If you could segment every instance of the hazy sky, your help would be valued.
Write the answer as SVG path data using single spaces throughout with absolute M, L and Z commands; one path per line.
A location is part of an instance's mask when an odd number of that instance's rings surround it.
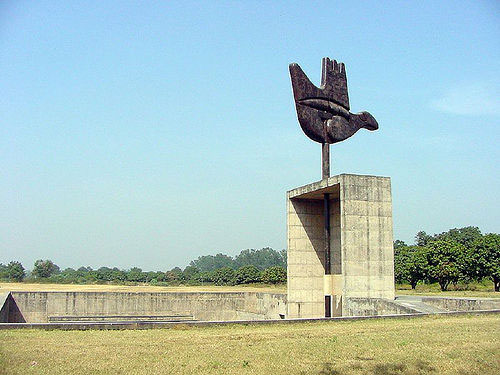
M 411 242 L 418 229 L 433 233 L 469 225 L 479 226 L 483 232 L 500 232 L 500 5 L 499 1 L 359 2 L 238 2 L 14 1 L 0 3 L 0 263 L 18 259 L 29 269 L 37 258 L 51 259 L 61 267 L 138 266 L 146 270 L 166 270 L 202 255 L 223 252 L 234 255 L 244 248 L 286 248 L 285 191 L 320 179 L 320 145 L 305 137 L 297 122 L 288 72 L 288 63 L 298 62 L 315 83 L 319 84 L 322 57 L 328 56 L 346 63 L 352 112 L 369 110 L 381 125 L 378 132 L 361 131 L 345 142 L 332 146 L 332 174 L 353 173 L 388 176 L 392 178 L 395 238 Z

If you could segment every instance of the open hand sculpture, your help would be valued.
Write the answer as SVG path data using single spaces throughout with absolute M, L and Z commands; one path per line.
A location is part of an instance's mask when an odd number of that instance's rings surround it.
M 289 65 L 290 73 L 298 120 L 304 133 L 312 140 L 323 144 L 330 144 L 342 141 L 350 137 L 362 127 L 372 131 L 378 129 L 378 123 L 370 113 L 364 111 L 358 114 L 350 113 L 346 73 L 344 64 L 328 58 L 322 58 L 322 73 L 321 88 L 317 87 L 311 82 L 298 64 L 294 63 Z

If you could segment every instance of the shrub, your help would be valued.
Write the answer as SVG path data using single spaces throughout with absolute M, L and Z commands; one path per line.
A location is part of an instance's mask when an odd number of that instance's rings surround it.
M 213 282 L 217 285 L 234 285 L 235 283 L 235 272 L 232 268 L 228 267 L 224 267 L 218 269 L 213 272 L 212 277 Z
M 247 265 L 249 266 L 244 266 L 239 268 L 236 272 L 235 276 L 237 285 L 238 284 L 245 284 L 259 282 L 261 281 L 260 272 L 258 268 L 256 266 L 252 265 Z
M 261 273 L 261 278 L 264 283 L 268 283 L 272 284 L 283 283 L 287 281 L 287 274 L 286 270 L 282 267 L 278 266 L 274 266 L 266 269 Z

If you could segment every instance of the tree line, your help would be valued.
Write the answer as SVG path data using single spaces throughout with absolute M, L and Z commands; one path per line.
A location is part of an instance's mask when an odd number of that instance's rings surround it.
M 429 235 L 423 231 L 418 232 L 415 237 L 415 245 L 408 245 L 398 240 L 394 242 L 395 278 L 397 283 L 409 283 L 414 290 L 418 282 L 431 283 L 439 283 L 441 290 L 446 291 L 451 283 L 456 286 L 459 282 L 467 284 L 489 278 L 494 284 L 494 288 L 496 292 L 500 291 L 500 235 L 494 233 L 482 234 L 478 227 L 469 226 L 462 228 L 456 228 L 439 234 Z
M 10 281 L 23 281 L 86 284 L 93 283 L 105 283 L 128 284 L 146 283 L 154 285 L 199 285 L 203 284 L 230 285 L 256 283 L 278 284 L 286 282 L 286 250 L 277 251 L 271 248 L 265 248 L 257 250 L 253 249 L 242 250 L 239 255 L 232 257 L 221 253 L 214 255 L 201 256 L 191 262 L 182 270 L 178 266 L 166 271 L 144 271 L 136 266 L 125 271 L 116 267 L 101 267 L 95 270 L 90 267 L 81 267 L 77 269 L 69 268 L 62 270 L 51 260 L 36 260 L 31 271 L 26 271 L 21 262 L 13 261 L 6 265 L 0 263 L 0 279 Z
M 191 262 L 183 270 L 178 267 L 165 271 L 144 271 L 136 266 L 126 271 L 116 268 L 102 267 L 95 270 L 90 267 L 68 268 L 62 270 L 50 260 L 37 260 L 31 272 L 27 272 L 20 262 L 13 261 L 6 265 L 0 264 L 0 280 L 87 284 L 91 283 L 116 283 L 120 284 L 133 283 L 147 283 L 155 285 L 198 285 L 203 284 L 230 285 L 254 283 L 286 283 L 286 250 L 277 251 L 271 248 L 264 248 L 259 250 L 251 249 L 244 250 L 234 257 L 221 253 L 201 256 Z M 432 235 L 419 231 L 415 237 L 415 244 L 409 245 L 399 240 L 394 241 L 394 261 L 395 281 L 399 284 L 409 283 L 413 289 L 420 283 L 438 283 L 444 292 L 451 285 L 456 285 L 460 282 L 465 284 L 486 279 L 493 280 L 495 291 L 500 291 L 500 235 L 494 233 L 484 234 L 476 227 L 470 226 Z

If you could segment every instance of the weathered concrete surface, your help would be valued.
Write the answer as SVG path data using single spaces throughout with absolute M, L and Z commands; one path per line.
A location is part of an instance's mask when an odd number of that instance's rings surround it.
M 345 311 L 343 315 L 348 314 L 349 310 L 346 305 L 345 298 L 370 298 L 394 300 L 394 267 L 392 221 L 392 203 L 390 178 L 383 177 L 342 174 L 292 190 L 287 193 L 288 280 L 288 318 L 310 318 L 323 317 L 325 312 L 324 294 L 332 294 L 335 302 L 343 307 L 333 306 L 333 311 Z M 331 276 L 325 276 L 323 197 L 325 193 L 330 193 L 330 222 Z
M 8 293 L 1 293 L 0 296 L 0 322 L 8 322 L 9 314 L 9 303 L 8 299 L 10 295 L 10 293 L 6 292 Z
M 447 310 L 439 307 L 424 303 L 422 296 L 397 296 L 395 302 L 407 307 L 413 309 L 418 312 L 425 313 L 433 313 L 446 312 Z
M 418 318 L 430 315 L 425 313 L 407 313 L 403 314 L 398 314 L 371 316 L 352 316 L 325 318 L 303 318 L 299 319 L 247 320 L 225 321 L 206 321 L 184 322 L 105 322 L 57 323 L 0 323 L 0 330 L 5 329 L 38 329 L 53 330 L 57 329 L 66 330 L 114 330 L 137 329 L 162 329 L 175 328 L 179 326 L 199 327 L 214 326 L 233 325 L 282 324 L 292 324 L 322 321 L 328 321 L 333 323 L 337 321 L 362 320 L 373 319 L 407 319 Z M 479 310 L 471 312 L 449 312 L 437 313 L 437 315 L 452 316 L 470 314 L 470 315 L 489 314 L 499 314 L 500 310 L 488 310 L 486 311 Z
M 8 293 L 3 293 L 0 297 L 0 322 L 4 323 L 16 323 L 18 322 L 25 323 L 26 321 L 20 312 L 18 307 L 10 292 L 6 292 Z
M 164 292 L 159 293 L 143 292 L 138 293 L 126 292 L 11 292 L 12 297 L 23 319 L 29 323 L 48 322 L 50 316 L 114 316 L 118 315 L 133 316 L 190 315 L 196 320 L 230 320 L 279 319 L 286 315 L 286 295 L 277 293 L 245 292 Z
M 439 309 L 449 311 L 463 311 L 486 310 L 493 310 L 500 309 L 500 299 L 494 298 L 476 298 L 454 297 L 442 297 L 422 296 L 421 299 L 422 303 L 426 304 Z
M 354 297 L 352 298 L 346 298 L 344 302 L 345 312 L 344 310 L 345 316 L 377 316 L 399 314 L 409 314 L 420 313 L 421 311 L 410 306 L 407 306 L 396 301 L 380 298 L 364 298 Z

